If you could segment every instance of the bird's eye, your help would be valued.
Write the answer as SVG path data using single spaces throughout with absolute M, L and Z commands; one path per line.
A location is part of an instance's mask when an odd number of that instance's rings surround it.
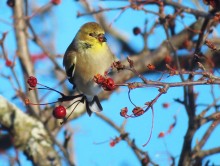
M 89 33 L 89 36 L 93 37 L 95 35 L 93 33 Z

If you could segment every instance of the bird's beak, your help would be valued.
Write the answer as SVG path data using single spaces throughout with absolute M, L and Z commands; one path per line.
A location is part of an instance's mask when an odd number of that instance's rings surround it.
M 105 36 L 103 35 L 105 34 L 99 34 L 98 36 L 98 40 L 101 42 L 106 42 L 107 40 Z

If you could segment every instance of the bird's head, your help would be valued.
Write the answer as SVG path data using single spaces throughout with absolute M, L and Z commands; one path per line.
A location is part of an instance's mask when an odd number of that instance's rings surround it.
M 97 45 L 101 45 L 106 42 L 105 33 L 102 27 L 97 23 L 93 22 L 89 22 L 89 23 L 84 24 L 80 29 L 77 34 L 76 37 L 78 42 L 79 41 L 80 41 L 92 46 Z

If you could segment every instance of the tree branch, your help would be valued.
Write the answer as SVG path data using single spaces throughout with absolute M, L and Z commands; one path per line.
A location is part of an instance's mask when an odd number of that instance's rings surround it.
M 26 82 L 27 78 L 30 76 L 35 75 L 34 66 L 32 62 L 31 61 L 27 42 L 27 29 L 24 12 L 24 4 L 23 0 L 16 0 L 16 2 L 14 8 L 14 23 L 17 47 L 17 50 L 18 58 L 21 64 L 22 70 L 24 73 L 24 81 Z M 36 106 L 35 107 L 31 106 L 30 109 L 32 114 L 36 116 L 39 112 L 40 108 Z M 30 96 L 31 100 L 36 103 L 37 103 L 38 99 L 37 91 L 34 92 L 36 93 L 31 93 Z M 28 88 L 29 87 L 25 86 L 26 89 L 26 92 L 28 92 Z M 26 85 L 26 83 L 24 83 L 24 85 Z
M 60 158 L 57 153 L 53 148 L 53 144 L 47 132 L 46 131 L 43 123 L 21 111 L 21 110 L 14 105 L 10 103 L 4 98 L 0 95 L 0 124 L 6 128 L 7 128 L 10 133 L 12 134 L 14 146 L 19 149 L 23 151 L 25 153 L 29 160 L 31 160 L 34 165 L 42 166 L 61 165 L 60 162 Z

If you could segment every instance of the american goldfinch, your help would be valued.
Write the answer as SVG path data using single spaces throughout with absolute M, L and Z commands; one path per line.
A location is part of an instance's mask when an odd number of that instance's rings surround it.
M 94 22 L 88 22 L 81 27 L 77 33 L 75 37 L 67 49 L 64 56 L 63 62 L 64 68 L 65 66 L 66 73 L 69 78 L 70 83 L 72 83 L 80 92 L 84 94 L 87 112 L 90 116 L 92 112 L 97 112 L 102 110 L 102 107 L 97 96 L 101 91 L 101 87 L 94 82 L 93 79 L 96 74 L 104 75 L 104 73 L 108 70 L 115 59 L 115 56 L 111 52 L 106 42 L 105 33 L 102 27 L 98 24 Z

